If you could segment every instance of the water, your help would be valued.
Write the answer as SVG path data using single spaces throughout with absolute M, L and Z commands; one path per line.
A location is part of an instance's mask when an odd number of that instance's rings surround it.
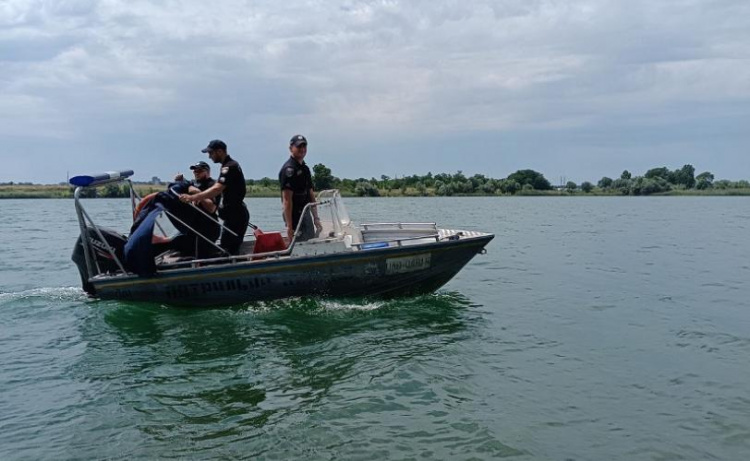
M 750 200 L 730 197 L 602 198 L 483 198 L 349 199 L 350 212 L 356 221 L 438 220 L 442 227 L 494 231 L 496 239 L 450 283 L 434 295 L 390 301 L 295 299 L 212 310 L 177 309 L 158 305 L 89 300 L 78 287 L 78 275 L 69 257 L 78 231 L 71 200 L 4 200 L 0 229 L 0 459 L 438 459 L 597 460 L 748 459 L 750 455 L 750 244 Z M 122 200 L 89 200 L 86 208 L 104 224 L 126 228 L 129 219 Z M 252 220 L 267 230 L 280 227 L 280 203 L 275 199 L 250 199 Z

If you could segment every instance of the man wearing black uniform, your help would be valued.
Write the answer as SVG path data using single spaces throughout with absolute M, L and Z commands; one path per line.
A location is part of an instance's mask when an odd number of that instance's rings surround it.
M 209 164 L 204 161 L 200 161 L 188 167 L 193 171 L 194 178 L 190 183 L 188 194 L 195 194 L 206 190 L 213 186 L 216 182 L 211 176 Z M 197 205 L 211 216 L 215 217 L 220 200 L 220 195 L 215 197 L 205 199 Z M 184 176 L 180 173 L 175 176 L 175 181 L 184 181 Z
M 220 195 L 212 198 L 207 198 L 197 203 L 198 208 L 208 214 L 211 219 L 207 218 L 204 214 L 197 212 L 185 214 L 181 217 L 186 224 L 206 238 L 197 237 L 190 229 L 180 229 L 182 234 L 173 240 L 173 247 L 179 250 L 186 255 L 194 255 L 199 258 L 209 257 L 215 252 L 215 248 L 212 244 L 220 236 L 220 227 L 216 222 Z M 211 177 L 209 164 L 204 161 L 200 161 L 190 166 L 195 178 L 188 183 L 187 194 L 197 194 L 210 188 L 217 182 Z M 181 182 L 185 179 L 182 174 L 175 175 L 175 181 Z
M 180 196 L 181 201 L 198 203 L 207 198 L 213 198 L 221 195 L 221 202 L 219 208 L 219 216 L 224 222 L 224 228 L 221 233 L 220 244 L 227 252 L 233 255 L 237 255 L 247 229 L 249 220 L 249 214 L 244 202 L 246 191 L 245 179 L 240 165 L 228 155 L 226 144 L 220 140 L 212 140 L 202 152 L 207 153 L 212 162 L 221 164 L 220 174 L 215 184 L 207 189 L 196 194 L 184 194 Z
M 289 142 L 290 157 L 284 164 L 279 173 L 279 181 L 281 190 L 284 220 L 287 226 L 287 235 L 291 243 L 298 225 L 302 219 L 298 240 L 307 240 L 315 236 L 322 228 L 315 206 L 311 208 L 312 214 L 308 213 L 302 218 L 303 210 L 308 203 L 315 202 L 315 198 L 310 170 L 304 161 L 307 151 L 307 141 L 303 135 L 294 135 Z

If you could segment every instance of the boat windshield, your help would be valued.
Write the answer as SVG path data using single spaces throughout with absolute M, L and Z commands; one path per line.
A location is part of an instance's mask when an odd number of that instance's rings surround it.
M 297 231 L 298 239 L 302 241 L 314 238 L 342 238 L 347 232 L 347 228 L 351 227 L 351 221 L 338 190 L 325 190 L 316 194 L 316 205 L 311 204 L 307 205 L 297 227 Z M 320 227 L 315 225 L 316 217 L 319 219 Z

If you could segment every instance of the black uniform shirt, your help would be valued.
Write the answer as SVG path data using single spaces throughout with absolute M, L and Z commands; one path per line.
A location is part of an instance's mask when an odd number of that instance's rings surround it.
M 201 192 L 206 190 L 213 186 L 216 182 L 214 179 L 210 177 L 203 181 L 194 180 L 191 181 L 191 185 L 199 189 Z M 220 199 L 220 196 L 217 195 L 211 199 L 216 206 L 218 207 Z
M 225 186 L 222 195 L 222 200 L 221 207 L 226 210 L 231 210 L 236 209 L 242 206 L 246 193 L 246 185 L 244 175 L 239 164 L 228 155 L 227 155 L 223 163 L 220 171 L 220 175 L 217 181 Z
M 313 187 L 312 179 L 310 170 L 304 161 L 300 164 L 291 155 L 281 168 L 279 175 L 279 181 L 281 190 L 287 189 L 293 191 L 293 210 L 301 210 L 310 201 L 309 192 Z
M 206 190 L 214 185 L 216 181 L 212 178 L 207 178 L 206 180 L 202 181 L 195 180 L 195 179 L 191 181 L 191 185 L 197 188 L 201 191 L 205 191 Z

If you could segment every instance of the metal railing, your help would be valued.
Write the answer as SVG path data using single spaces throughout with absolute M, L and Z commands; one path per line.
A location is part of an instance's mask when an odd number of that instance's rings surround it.
M 103 274 L 95 256 L 95 250 L 89 229 L 93 230 L 101 241 L 102 245 L 115 262 L 123 275 L 132 275 L 125 268 L 123 263 L 107 240 L 80 203 L 80 196 L 83 189 L 116 182 L 126 182 L 129 187 L 132 212 L 135 213 L 138 204 L 142 199 L 135 190 L 128 176 L 133 175 L 131 170 L 124 176 L 112 175 L 111 179 L 99 177 L 89 184 L 77 186 L 74 195 L 76 212 L 78 217 L 86 267 L 89 279 Z M 207 265 L 242 262 L 261 263 L 263 259 L 290 256 L 298 243 L 304 226 L 303 219 L 299 221 L 292 238 L 286 249 L 259 253 L 250 253 L 238 255 L 231 255 L 219 245 L 167 210 L 163 210 L 164 213 L 224 254 L 224 256 L 181 261 L 159 264 L 159 269 L 174 269 Z M 318 213 L 328 213 L 325 222 L 330 225 L 328 238 L 343 239 L 351 225 L 348 213 L 342 203 L 337 190 L 326 190 L 318 194 L 316 202 L 306 204 L 302 212 L 303 218 L 308 212 L 313 219 L 313 209 Z M 359 226 L 363 233 L 382 231 L 400 233 L 413 232 L 422 230 L 435 231 L 422 235 L 390 238 L 373 242 L 352 243 L 351 247 L 360 251 L 374 243 L 401 246 L 406 242 L 425 239 L 441 240 L 435 223 L 366 223 Z M 197 206 L 192 205 L 204 216 L 219 226 L 223 230 L 238 236 L 235 232 L 225 226 L 217 219 Z M 168 236 L 163 227 L 157 222 L 157 226 L 163 235 Z M 174 189 L 169 188 L 170 193 L 180 196 Z M 250 228 L 257 229 L 253 224 L 249 223 Z

